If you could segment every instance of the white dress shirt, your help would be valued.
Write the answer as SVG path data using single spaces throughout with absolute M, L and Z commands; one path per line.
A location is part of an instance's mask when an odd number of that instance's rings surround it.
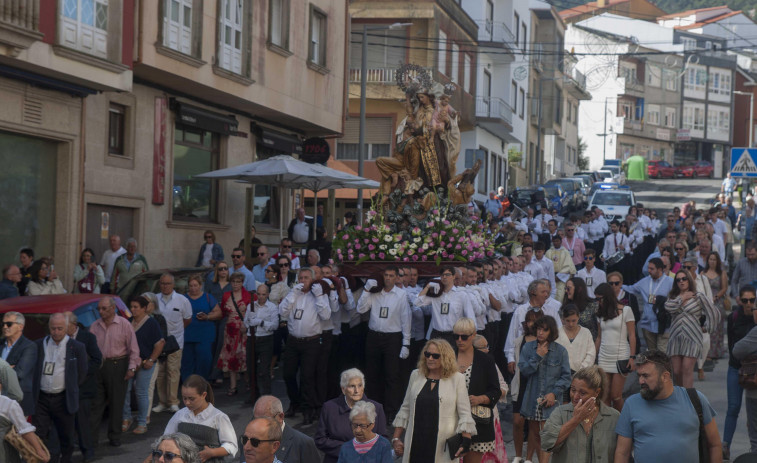
M 328 320 L 331 316 L 331 310 L 328 298 L 326 295 L 315 296 L 311 291 L 304 293 L 299 289 L 293 289 L 284 299 L 279 306 L 280 317 L 287 320 L 289 334 L 297 338 L 307 338 L 322 334 L 321 320 Z
M 530 262 L 526 264 L 523 271 L 528 273 L 535 279 L 547 279 L 548 275 L 546 274 L 544 266 L 541 263 L 537 262 L 534 257 Z
M 177 340 L 179 347 L 183 349 L 184 339 L 184 320 L 193 318 L 193 312 L 190 301 L 184 296 L 173 291 L 170 295 L 156 294 L 160 308 L 160 313 L 165 317 L 167 326 L 168 335 L 173 335 Z
M 549 259 L 544 258 L 544 257 L 540 260 L 535 257 L 532 261 L 537 263 L 541 265 L 544 269 L 545 273 L 545 278 L 550 282 L 551 286 L 551 294 L 553 297 L 556 293 L 556 284 L 554 266 L 553 262 Z
M 44 355 L 42 374 L 40 380 L 40 387 L 41 391 L 51 394 L 56 394 L 65 390 L 65 375 L 66 353 L 67 343 L 70 338 L 67 334 L 57 345 L 50 336 L 45 337 L 43 344 Z
M 218 434 L 221 445 L 231 456 L 235 456 L 237 452 L 238 448 L 237 442 L 238 438 L 228 416 L 216 408 L 212 404 L 208 404 L 207 408 L 201 412 L 195 415 L 192 411 L 185 407 L 175 413 L 166 426 L 164 434 L 170 434 L 178 432 L 178 425 L 182 422 L 207 426 L 218 430 Z
M 589 271 L 584 267 L 576 273 L 576 277 L 583 279 L 585 281 L 587 288 L 587 292 L 590 298 L 594 298 L 594 288 L 601 284 L 606 282 L 606 273 L 598 268 L 594 267 Z
M 252 305 L 248 305 L 247 311 L 245 315 L 244 323 L 248 328 L 257 327 L 255 331 L 255 337 L 263 337 L 272 335 L 279 326 L 279 311 L 277 306 L 268 299 L 265 304 L 261 306 L 256 300 Z
M 460 318 L 465 317 L 475 320 L 476 318 L 472 305 L 466 296 L 466 292 L 459 289 L 453 286 L 449 291 L 444 292 L 438 297 L 430 297 L 426 295 L 418 296 L 414 303 L 419 306 L 431 305 L 432 309 L 431 316 L 431 328 L 441 332 L 451 332 L 454 325 Z
M 513 315 L 509 328 L 505 344 L 504 351 L 507 358 L 508 362 L 514 362 L 514 340 L 523 335 L 523 324 L 526 315 L 531 306 L 529 302 L 516 308 Z M 545 316 L 552 316 L 556 321 L 558 328 L 562 327 L 561 319 L 558 312 L 559 308 L 559 303 L 556 309 L 549 299 L 541 308 Z
M 110 249 L 106 250 L 103 254 L 100 261 L 100 265 L 103 269 L 105 278 L 105 281 L 110 281 L 114 267 L 116 259 L 127 252 L 122 246 L 116 251 L 115 252 Z
M 407 300 L 407 296 L 404 290 L 395 285 L 390 291 L 382 290 L 377 293 L 372 293 L 368 291 L 364 291 L 358 301 L 357 306 L 357 311 L 362 314 L 370 311 L 369 330 L 384 333 L 394 333 L 401 332 L 403 339 L 403 345 L 409 346 L 410 342 L 411 324 L 411 310 Z
M 630 246 L 629 237 L 620 232 L 616 232 L 618 233 L 608 235 L 605 239 L 604 246 L 602 254 L 603 257 L 607 258 L 615 254 L 618 250 L 622 250 L 627 253 L 630 251 Z
M 474 321 L 476 322 L 476 328 L 478 332 L 484 329 L 487 321 L 487 309 L 484 298 L 485 292 L 479 289 L 477 284 L 476 286 L 468 285 L 467 286 L 458 288 L 459 291 L 463 292 L 469 300 L 475 315 Z

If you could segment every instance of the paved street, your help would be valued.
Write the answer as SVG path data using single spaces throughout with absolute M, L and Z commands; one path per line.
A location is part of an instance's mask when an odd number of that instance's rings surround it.
M 660 212 L 669 210 L 675 205 L 679 205 L 690 199 L 694 199 L 698 205 L 706 202 L 719 191 L 720 180 L 690 180 L 657 180 L 646 182 L 634 182 L 632 186 L 637 195 L 637 200 L 642 202 L 648 207 L 656 208 Z M 101 440 L 106 444 L 99 449 L 98 455 L 119 462 L 131 462 L 140 461 L 149 454 L 148 444 L 153 442 L 162 432 L 171 415 L 167 413 L 153 414 L 148 433 L 142 437 L 124 433 L 121 447 L 117 449 L 107 446 L 104 426 L 101 430 Z M 717 413 L 718 428 L 722 433 L 727 404 L 725 381 L 727 368 L 727 360 L 723 359 L 716 363 L 714 371 L 706 374 L 705 381 L 696 381 L 696 387 L 706 394 Z M 226 397 L 226 386 L 216 388 L 216 406 L 229 415 L 237 433 L 241 433 L 252 413 L 251 406 L 242 404 L 245 398 L 241 389 L 237 396 Z M 749 446 L 746 429 L 746 413 L 742 407 L 737 431 L 731 449 L 734 457 L 748 451 Z M 284 402 L 285 410 L 287 406 L 285 388 L 278 368 L 274 385 L 274 391 Z M 512 445 L 512 428 L 503 423 L 504 433 L 508 442 L 507 452 L 511 460 L 515 454 Z M 287 423 L 312 436 L 315 431 L 315 425 L 302 427 L 300 417 Z

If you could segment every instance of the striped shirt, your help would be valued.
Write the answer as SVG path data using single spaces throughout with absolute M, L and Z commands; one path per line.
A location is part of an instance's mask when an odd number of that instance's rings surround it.
M 353 445 L 355 449 L 358 454 L 364 454 L 371 450 L 371 449 L 378 440 L 379 436 L 377 433 L 373 438 L 365 442 L 360 442 L 356 440 L 358 439 L 353 438 Z

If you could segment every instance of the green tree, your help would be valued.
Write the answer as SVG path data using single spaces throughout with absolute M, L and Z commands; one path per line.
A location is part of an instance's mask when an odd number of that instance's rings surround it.
M 577 166 L 580 171 L 589 170 L 589 158 L 583 154 L 588 146 L 586 144 L 579 135 L 578 140 L 578 145 L 577 149 L 578 155 Z

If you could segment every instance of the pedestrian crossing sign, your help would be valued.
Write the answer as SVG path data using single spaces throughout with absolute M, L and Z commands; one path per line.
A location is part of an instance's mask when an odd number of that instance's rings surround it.
M 733 177 L 757 177 L 757 149 L 743 148 L 731 148 L 731 157 L 730 172 Z

